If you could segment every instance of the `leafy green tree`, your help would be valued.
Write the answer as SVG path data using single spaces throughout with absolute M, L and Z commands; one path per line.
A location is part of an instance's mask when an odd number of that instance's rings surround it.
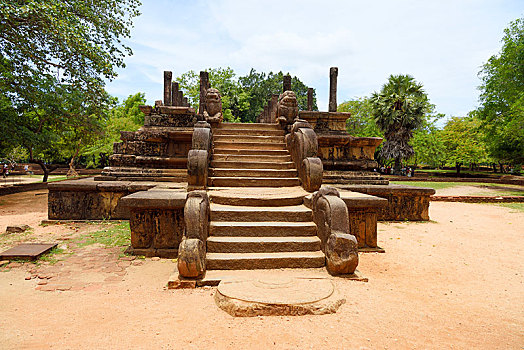
M 91 166 L 95 166 L 100 159 L 113 152 L 113 144 L 120 141 L 120 131 L 137 131 L 144 123 L 144 114 L 140 111 L 139 106 L 146 103 L 145 93 L 135 93 L 137 94 L 131 95 L 120 104 L 117 98 L 112 98 L 108 110 L 103 114 L 107 117 L 102 120 L 102 127 L 103 131 L 98 136 L 95 141 L 83 150 L 81 154 L 85 156 L 94 157 L 95 161 L 87 165 Z
M 372 106 L 369 98 L 365 97 L 361 97 L 356 99 L 344 102 L 337 107 L 337 112 L 349 112 L 351 115 L 346 122 L 346 129 L 351 136 L 362 137 L 384 137 L 384 135 L 377 125 L 373 116 Z
M 480 74 L 482 80 L 480 100 L 481 106 L 473 113 L 481 122 L 480 126 L 485 135 L 485 139 L 491 156 L 499 161 L 512 163 L 518 165 L 524 163 L 524 17 L 510 23 L 509 27 L 505 29 L 502 48 L 499 54 L 492 56 L 484 66 Z
M 246 76 L 236 77 L 235 73 L 230 67 L 225 68 L 208 68 L 210 84 L 213 88 L 217 88 L 221 93 L 222 97 L 224 120 L 234 122 L 254 122 L 256 118 L 262 111 L 272 94 L 278 94 L 282 92 L 283 72 L 265 74 L 256 72 L 253 68 Z M 189 71 L 176 78 L 192 105 L 198 108 L 200 93 L 199 86 L 199 75 L 193 71 Z M 308 88 L 296 77 L 292 77 L 291 85 L 293 90 L 297 95 L 297 101 L 300 109 L 307 109 L 307 92 Z M 313 108 L 316 109 L 316 98 L 314 98 L 314 104 Z
M 139 15 L 138 7 L 141 3 L 137 0 L 93 0 L 88 2 L 81 0 L 14 0 L 2 2 L 0 9 L 0 74 L 3 90 L 29 103 L 39 99 L 38 84 L 33 83 L 36 76 L 56 77 L 56 83 L 65 83 L 74 85 L 76 90 L 81 90 L 94 96 L 103 97 L 104 78 L 111 79 L 116 76 L 115 67 L 125 67 L 123 58 L 131 53 L 131 49 L 122 43 L 121 39 L 130 37 L 130 30 L 133 18 Z
M 39 164 L 43 169 L 45 182 L 49 170 L 46 163 L 60 158 L 64 152 L 63 141 L 69 138 L 77 146 L 86 142 L 86 132 L 94 131 L 95 120 L 101 118 L 97 113 L 104 109 L 107 97 L 104 87 L 104 80 L 116 77 L 116 68 L 125 66 L 123 60 L 125 56 L 131 54 L 131 49 L 122 43 L 122 38 L 129 37 L 133 18 L 139 15 L 137 8 L 141 3 L 137 0 L 95 0 L 87 2 L 79 0 L 34 0 L 16 1 L 3 1 L 0 6 L 0 98 L 10 112 L 6 115 L 0 115 L 0 121 L 9 136 L 8 147 L 20 145 L 28 150 L 30 161 Z M 80 142 L 76 139 L 81 132 L 84 141 Z
M 246 93 L 240 87 L 235 77 L 236 75 L 230 67 L 224 68 L 211 68 L 207 70 L 209 74 L 209 82 L 212 87 L 218 89 L 222 96 L 223 115 L 225 121 L 234 122 L 238 122 L 241 113 L 249 108 L 249 104 Z M 185 90 L 187 96 L 191 104 L 198 110 L 200 95 L 200 76 L 195 72 L 191 70 L 184 73 L 175 80 L 179 82 L 181 88 Z
M 413 148 L 409 143 L 415 129 L 421 125 L 424 116 L 429 108 L 429 102 L 421 84 L 417 83 L 411 75 L 391 75 L 388 80 L 379 93 L 374 92 L 370 99 L 374 118 L 377 125 L 383 132 L 386 140 L 380 152 L 380 156 L 385 159 L 394 159 L 394 167 L 395 173 L 399 173 L 402 160 L 411 157 L 414 153 Z
M 239 82 L 241 86 L 248 94 L 249 108 L 241 118 L 244 121 L 254 122 L 257 115 L 261 113 L 265 105 L 267 105 L 268 101 L 273 94 L 278 94 L 282 93 L 284 73 L 281 71 L 277 73 L 271 72 L 267 74 L 263 72 L 257 73 L 255 69 L 251 69 L 247 75 L 239 78 Z M 308 88 L 298 77 L 294 76 L 291 79 L 291 89 L 296 93 L 299 110 L 307 110 L 307 96 Z M 316 102 L 316 94 L 313 90 L 313 110 L 318 110 Z
M 415 168 L 420 164 L 426 164 L 435 167 L 442 166 L 445 162 L 445 149 L 443 141 L 441 137 L 441 130 L 436 126 L 435 122 L 445 116 L 441 114 L 435 115 L 426 115 L 421 124 L 413 133 L 413 136 L 409 143 L 413 147 L 414 153 L 413 157 L 411 159 Z
M 462 118 L 456 117 L 452 117 L 446 124 L 440 135 L 445 148 L 445 158 L 447 163 L 455 166 L 458 175 L 460 175 L 462 165 L 470 163 L 482 163 L 488 160 L 488 156 L 485 144 L 484 144 L 482 135 L 479 131 L 479 121 L 471 116 Z

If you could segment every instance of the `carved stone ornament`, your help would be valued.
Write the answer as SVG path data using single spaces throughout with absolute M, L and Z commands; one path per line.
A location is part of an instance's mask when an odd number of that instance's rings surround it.
M 209 88 L 206 92 L 205 105 L 205 109 L 203 113 L 204 119 L 210 123 L 219 123 L 223 121 L 222 107 L 221 94 L 217 89 L 213 88 Z
M 353 274 L 358 264 L 358 244 L 356 238 L 349 233 L 349 217 L 346 205 L 340 196 L 337 190 L 331 187 L 323 187 L 319 191 L 315 192 L 312 199 L 313 217 L 318 230 L 318 235 L 321 241 L 321 247 L 326 256 L 326 266 L 329 273 L 333 275 L 346 274 Z
M 280 95 L 278 100 L 277 107 L 277 120 L 282 126 L 286 126 L 292 124 L 298 115 L 298 106 L 296 94 L 292 91 L 286 91 Z

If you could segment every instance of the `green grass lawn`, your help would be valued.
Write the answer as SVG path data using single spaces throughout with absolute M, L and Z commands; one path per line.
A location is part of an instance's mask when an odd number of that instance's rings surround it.
M 524 196 L 524 186 L 501 184 L 486 183 L 470 182 L 436 182 L 426 181 L 428 182 L 420 181 L 390 181 L 390 183 L 395 184 L 411 186 L 432 188 L 436 190 L 441 189 L 450 188 L 460 186 L 472 186 L 477 187 L 480 189 L 487 188 L 497 190 L 497 195 L 508 196 Z

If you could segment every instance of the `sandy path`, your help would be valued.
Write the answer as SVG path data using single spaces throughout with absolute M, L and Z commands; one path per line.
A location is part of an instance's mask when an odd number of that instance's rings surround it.
M 165 290 L 164 286 L 175 265 L 171 260 L 153 261 L 149 259 L 139 266 L 126 264 L 120 280 L 97 278 L 102 272 L 70 269 L 68 279 L 75 278 L 79 281 L 96 280 L 91 288 L 49 292 L 36 290 L 38 279 L 24 280 L 28 273 L 24 266 L 0 273 L 0 349 L 81 348 L 128 349 L 203 349 L 208 348 L 223 349 L 334 349 L 521 349 L 524 344 L 524 214 L 493 205 L 433 202 L 430 209 L 431 223 L 393 223 L 379 224 L 379 245 L 386 249 L 386 254 L 362 254 L 359 269 L 369 279 L 368 283 L 335 279 L 336 286 L 348 301 L 335 314 L 320 316 L 233 318 L 215 306 L 213 298 L 214 289 L 180 290 Z M 46 213 L 41 200 L 36 198 L 36 203 L 16 204 L 20 207 L 32 208 L 34 220 Z M 63 262 L 62 270 L 79 261 L 78 257 L 74 254 Z M 98 254 L 96 259 L 102 259 L 104 248 L 92 247 Z M 0 225 L 8 222 L 4 205 Z M 106 255 L 116 261 L 113 251 L 106 249 Z M 61 234 L 69 234 L 65 226 Z

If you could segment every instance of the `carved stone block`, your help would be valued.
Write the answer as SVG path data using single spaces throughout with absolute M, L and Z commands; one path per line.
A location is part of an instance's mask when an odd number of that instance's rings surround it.
M 206 258 L 205 245 L 201 240 L 188 238 L 183 240 L 180 244 L 178 252 L 178 258 L 177 265 L 180 276 L 187 278 L 197 278 L 201 277 L 205 274 L 206 266 Z
M 352 274 L 356 270 L 359 261 L 358 252 L 358 244 L 356 238 L 352 235 L 346 233 L 336 232 L 330 235 L 327 241 L 325 249 L 326 259 L 326 267 L 329 273 L 333 275 L 346 274 Z

